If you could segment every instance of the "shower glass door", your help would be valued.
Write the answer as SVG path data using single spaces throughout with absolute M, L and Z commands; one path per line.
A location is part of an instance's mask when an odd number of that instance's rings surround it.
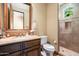
M 79 4 L 77 3 L 73 4 L 63 4 L 59 5 L 59 21 L 58 19 L 59 23 L 59 45 L 60 53 L 66 55 L 71 55 L 69 56 L 74 55 L 79 55 L 79 7 L 78 6 Z

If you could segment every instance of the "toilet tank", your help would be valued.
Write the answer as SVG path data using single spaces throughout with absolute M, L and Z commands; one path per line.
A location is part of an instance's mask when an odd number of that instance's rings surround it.
M 48 43 L 47 42 L 47 36 L 40 36 L 41 40 L 41 45 Z

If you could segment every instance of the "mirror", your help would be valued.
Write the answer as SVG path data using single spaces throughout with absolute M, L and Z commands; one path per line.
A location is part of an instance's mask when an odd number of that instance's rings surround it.
M 26 3 L 22 4 L 24 3 L 11 3 L 13 4 L 8 4 L 8 29 L 31 29 L 31 4 Z

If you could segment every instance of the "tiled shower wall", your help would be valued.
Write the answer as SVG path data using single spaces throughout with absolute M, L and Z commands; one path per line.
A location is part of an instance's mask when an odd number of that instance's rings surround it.
M 79 16 L 75 17 L 73 17 L 65 20 L 69 20 L 67 21 L 63 20 L 59 20 L 59 48 L 61 46 L 65 48 L 73 51 L 79 53 Z M 74 4 L 73 3 L 73 5 L 74 5 Z M 75 9 L 75 11 L 76 11 L 76 10 Z M 79 13 L 79 10 L 78 11 Z
M 79 53 L 79 18 L 75 18 L 75 20 L 74 18 L 72 22 L 70 22 L 70 28 L 67 28 L 63 27 L 64 29 L 61 28 L 61 26 L 60 24 L 60 28 L 59 31 L 60 29 L 59 34 L 59 46 L 61 46 L 68 49 L 72 50 Z M 62 25 L 65 25 L 63 24 L 65 23 L 66 26 L 66 23 L 64 22 L 60 22 L 59 23 L 59 24 L 63 23 Z M 69 26 L 69 25 L 68 24 L 68 26 Z

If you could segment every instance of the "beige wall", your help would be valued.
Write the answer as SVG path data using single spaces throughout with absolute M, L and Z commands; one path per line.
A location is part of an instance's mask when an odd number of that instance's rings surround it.
M 39 3 L 35 3 L 33 4 L 32 5 L 32 22 L 36 22 L 36 28 L 37 34 L 41 35 L 45 35 L 46 33 L 46 4 Z
M 36 4 L 32 4 L 32 14 L 33 12 L 32 17 L 32 22 L 34 22 L 35 20 L 36 24 L 36 30 L 39 35 L 47 35 L 48 37 L 48 41 L 53 45 L 55 45 L 57 51 L 58 50 L 58 27 L 57 16 L 58 18 L 57 14 L 58 16 L 57 11 L 57 4 L 54 3 L 50 4 L 45 4 L 39 3 L 41 4 L 38 3 Z M 57 42 L 57 44 L 52 43 L 55 41 Z
M 58 49 L 58 20 L 57 22 L 58 18 L 57 20 L 58 16 L 57 10 L 59 10 L 57 8 L 58 4 L 54 3 L 51 4 L 51 3 L 47 5 L 47 30 L 48 40 L 51 44 L 55 45 L 57 51 Z M 54 42 L 55 40 L 57 44 L 52 43 Z

